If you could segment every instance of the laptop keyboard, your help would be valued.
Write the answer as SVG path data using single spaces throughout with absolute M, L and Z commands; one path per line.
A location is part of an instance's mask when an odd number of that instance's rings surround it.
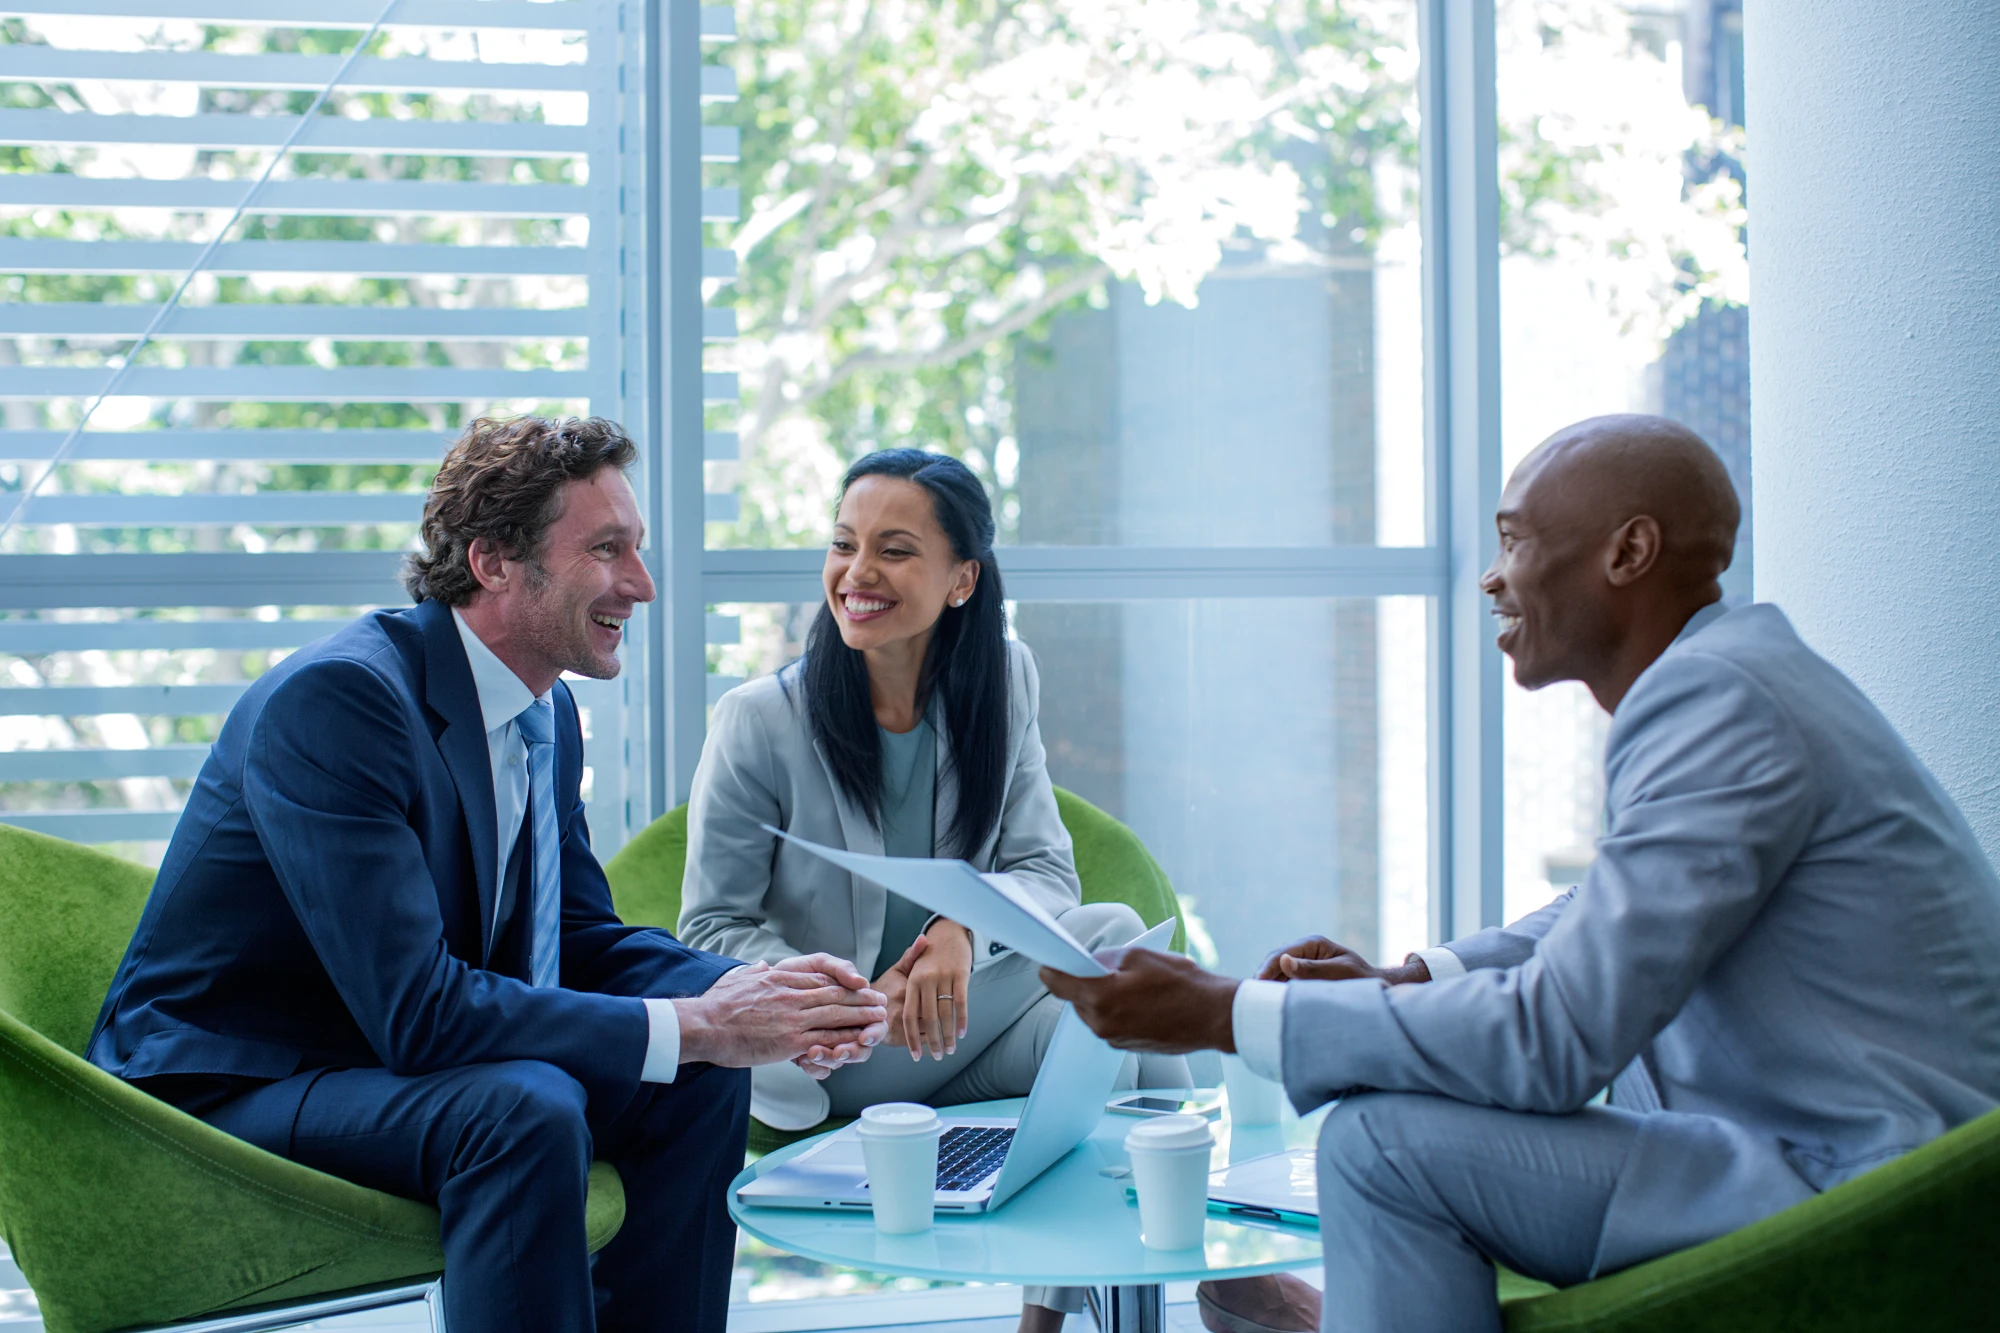
M 947 1129 L 940 1141 L 936 1188 L 940 1190 L 967 1190 L 999 1169 L 1016 1131 L 1010 1127 L 982 1127 L 960 1126 Z

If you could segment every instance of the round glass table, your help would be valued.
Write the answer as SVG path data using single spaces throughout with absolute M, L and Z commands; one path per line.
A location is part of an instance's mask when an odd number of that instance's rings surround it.
M 729 1210 L 740 1228 L 775 1248 L 826 1263 L 894 1275 L 940 1280 L 1087 1287 L 1099 1326 L 1108 1333 L 1155 1333 L 1163 1328 L 1165 1282 L 1240 1277 L 1312 1266 L 1321 1256 L 1315 1229 L 1210 1215 L 1201 1246 L 1179 1251 L 1149 1250 L 1140 1240 L 1137 1207 L 1128 1201 L 1129 1163 L 1121 1142 L 1133 1118 L 1108 1112 L 1085 1141 L 997 1210 L 968 1218 L 940 1215 L 931 1231 L 912 1236 L 881 1236 L 869 1214 L 740 1205 L 737 1189 L 821 1140 L 815 1137 L 769 1155 L 745 1169 L 729 1187 Z M 1300 1121 L 1287 1112 L 1282 1126 L 1230 1128 L 1226 1120 L 1217 1126 L 1216 1166 L 1314 1140 L 1318 1115 Z M 1022 1098 L 945 1108 L 943 1119 L 1017 1115 Z

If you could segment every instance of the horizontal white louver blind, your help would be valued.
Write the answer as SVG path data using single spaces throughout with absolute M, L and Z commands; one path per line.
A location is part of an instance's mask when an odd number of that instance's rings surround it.
M 119 386 L 20 515 L 0 554 L 0 819 L 87 842 L 165 839 L 223 714 L 261 670 L 372 605 L 403 604 L 396 563 L 414 541 L 424 493 L 444 448 L 475 415 L 597 413 L 640 427 L 624 321 L 632 296 L 638 144 L 627 142 L 640 68 L 618 0 L 401 0 Z M 114 369 L 382 8 L 384 0 L 10 0 L 0 10 L 0 516 L 4 524 Z M 627 817 L 626 712 L 638 703 L 630 672 L 626 681 L 578 683 L 589 739 L 591 818 L 601 852 L 621 841 Z

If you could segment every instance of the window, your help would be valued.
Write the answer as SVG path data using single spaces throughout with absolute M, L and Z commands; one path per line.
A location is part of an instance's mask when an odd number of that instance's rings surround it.
M 640 147 L 621 148 L 626 73 L 641 53 L 620 41 L 615 3 L 440 0 L 381 28 L 118 387 L 44 480 L 79 417 L 371 23 L 355 6 L 110 4 L 18 4 L 0 24 L 0 138 L 6 158 L 0 234 L 0 522 L 16 519 L 0 558 L 0 819 L 157 857 L 223 715 L 259 671 L 370 605 L 406 603 L 395 573 L 441 451 L 472 416 L 529 411 L 632 416 L 620 270 L 631 224 L 619 211 Z M 615 849 L 626 828 L 625 712 L 640 700 L 630 681 L 578 683 L 589 734 L 588 794 L 600 852 Z
M 1386 712 L 1382 679 L 1425 680 L 1427 621 L 1420 602 L 1388 612 L 1377 597 L 1432 594 L 1440 581 L 1426 541 L 1415 5 L 1287 8 L 1255 0 L 1194 11 L 1133 3 L 987 7 L 766 0 L 737 7 L 736 41 L 717 56 L 736 76 L 737 162 L 709 166 L 706 185 L 740 191 L 741 216 L 710 224 L 706 244 L 733 257 L 731 282 L 705 281 L 709 316 L 724 308 L 735 339 L 711 345 L 706 369 L 741 398 L 707 408 L 702 594 L 717 672 L 692 708 L 798 652 L 841 470 L 869 449 L 911 444 L 962 456 L 996 494 L 1014 627 L 1040 657 L 1046 686 L 1043 725 L 1055 779 L 1133 822 L 1185 894 L 1219 903 L 1214 933 L 1230 966 L 1250 965 L 1249 898 L 1284 897 L 1300 921 L 1350 922 L 1362 948 L 1381 945 L 1382 860 L 1402 868 L 1408 948 L 1420 943 L 1428 850 L 1423 810 L 1426 701 L 1420 685 Z M 1382 823 L 1382 764 L 1400 764 L 1418 798 L 1387 849 Z M 1208 715 L 1171 755 L 1148 753 L 1190 708 Z M 1281 868 L 1286 847 L 1317 870 L 1309 887 Z M 1288 749 L 1287 715 L 1320 739 Z
M 1539 441 L 1567 423 L 1605 412 L 1659 412 L 1691 426 L 1719 451 L 1737 483 L 1746 518 L 1723 590 L 1732 603 L 1749 600 L 1751 583 L 1747 290 L 1743 228 L 1740 62 L 1730 55 L 1731 32 L 1740 52 L 1740 10 L 1713 0 L 1694 0 L 1684 12 L 1662 13 L 1593 0 L 1569 0 L 1563 5 L 1500 6 L 1498 81 L 1505 218 L 1501 280 L 1503 468 L 1510 469 Z M 1578 683 L 1526 693 L 1509 680 L 1506 692 L 1506 915 L 1517 916 L 1582 878 L 1603 820 L 1603 751 L 1610 721 Z

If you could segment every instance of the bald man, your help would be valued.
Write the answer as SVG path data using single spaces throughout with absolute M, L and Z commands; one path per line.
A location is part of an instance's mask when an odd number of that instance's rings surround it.
M 1849 1179 L 1993 1108 L 2000 1099 L 2000 884 L 1955 804 L 1854 684 L 1805 646 L 1773 605 L 1724 610 L 1717 580 L 1730 561 L 1739 507 L 1721 463 L 1692 432 L 1656 417 L 1587 420 L 1543 442 L 1513 475 L 1500 502 L 1498 556 L 1482 581 L 1522 686 L 1580 679 L 1613 717 L 1607 752 L 1607 829 L 1584 883 L 1532 915 L 1380 969 L 1324 938 L 1302 941 L 1275 954 L 1260 979 L 1240 983 L 1163 954 L 1127 952 L 1101 981 L 1043 975 L 1113 1044 L 1141 1050 L 1229 1049 L 1282 1084 L 1302 1112 L 1339 1097 L 1319 1136 L 1319 1188 L 1326 1257 L 1325 1330 L 1499 1330 L 1492 1262 L 1565 1286 L 1736 1230 Z M 1282 1319 L 1254 1319 L 1206 1305 L 1212 1329 L 1286 1327 Z

